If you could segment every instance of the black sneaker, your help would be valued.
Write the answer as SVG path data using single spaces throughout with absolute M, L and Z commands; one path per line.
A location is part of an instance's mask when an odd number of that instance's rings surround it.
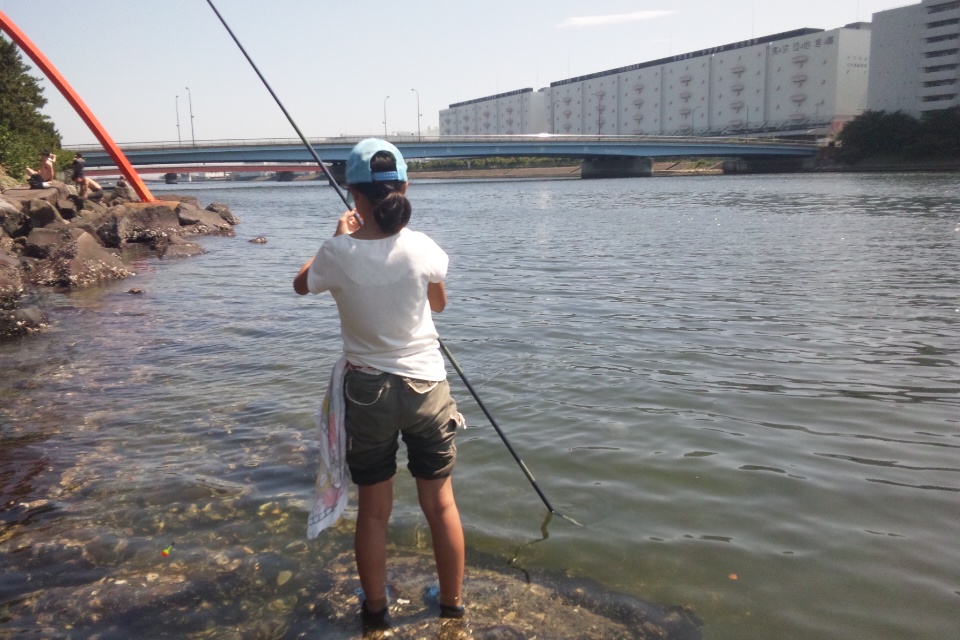
M 361 617 L 362 629 L 364 633 L 371 631 L 386 630 L 391 628 L 391 622 L 389 616 L 389 608 L 385 607 L 380 611 L 368 611 L 365 600 L 361 606 Z
M 440 618 L 445 619 L 462 619 L 465 614 L 465 609 L 463 605 L 456 606 L 452 606 L 440 604 Z

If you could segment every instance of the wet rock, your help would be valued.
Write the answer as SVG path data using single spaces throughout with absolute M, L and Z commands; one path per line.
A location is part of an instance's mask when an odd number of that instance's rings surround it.
M 250 240 L 248 242 L 256 244 L 263 244 L 267 243 L 267 239 L 266 238 L 261 236 L 262 237 L 257 237 Z
M 53 237 L 58 233 L 41 233 L 49 230 L 42 229 L 31 232 L 31 236 L 39 234 L 32 246 L 29 241 L 24 251 L 32 250 L 31 257 L 48 258 L 37 263 L 34 271 L 30 275 L 31 281 L 38 285 L 76 288 L 110 280 L 128 277 L 133 274 L 124 265 L 118 255 L 101 246 L 92 235 L 80 229 L 59 232 L 58 242 L 42 247 L 40 241 Z M 50 251 L 47 256 L 38 255 L 43 247 Z
M 115 218 L 117 233 L 122 243 L 150 243 L 159 239 L 180 234 L 181 225 L 175 208 L 166 204 L 139 206 L 133 208 L 123 207 L 123 216 Z
M 0 310 L 0 340 L 27 335 L 48 327 L 48 318 L 42 310 L 36 307 L 29 308 L 21 308 L 8 311 Z
M 232 213 L 227 205 L 222 203 L 212 203 L 206 207 L 206 210 L 216 213 L 224 220 L 231 225 L 235 225 L 240 224 L 240 220 Z
M 200 233 L 212 235 L 221 235 L 234 236 L 232 225 L 218 214 L 213 212 L 183 205 L 177 209 L 179 219 L 185 233 Z
M 157 240 L 153 246 L 158 257 L 162 259 L 174 259 L 190 257 L 200 255 L 206 252 L 200 245 L 187 241 L 178 236 L 169 236 Z

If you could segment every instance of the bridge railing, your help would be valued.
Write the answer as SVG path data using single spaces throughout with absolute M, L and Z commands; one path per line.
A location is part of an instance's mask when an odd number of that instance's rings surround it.
M 531 135 L 424 136 L 410 135 L 388 135 L 386 139 L 398 145 L 409 144 L 439 145 L 481 143 L 567 143 L 672 144 L 684 145 L 690 144 L 770 146 L 808 148 L 817 146 L 816 142 L 775 138 L 699 136 L 591 135 L 535 134 Z M 221 139 L 192 142 L 167 141 L 123 143 L 119 145 L 125 150 L 154 150 L 220 148 L 229 147 L 300 146 L 303 142 L 298 138 L 256 138 L 252 139 Z M 307 139 L 311 144 L 319 147 L 352 145 L 369 136 L 341 136 L 334 137 Z M 65 148 L 73 151 L 96 152 L 103 148 L 98 144 L 72 145 Z

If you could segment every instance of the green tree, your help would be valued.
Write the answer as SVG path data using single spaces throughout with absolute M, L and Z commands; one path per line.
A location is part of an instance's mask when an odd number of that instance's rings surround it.
M 921 127 L 919 121 L 911 116 L 900 111 L 892 113 L 868 110 L 847 124 L 837 136 L 840 147 L 840 159 L 846 162 L 855 162 L 867 158 L 905 157 L 916 153 L 920 137 Z
M 924 112 L 921 121 L 922 130 L 920 144 L 925 154 L 935 158 L 960 158 L 960 106 L 947 109 L 937 110 Z
M 24 63 L 18 47 L 0 34 L 0 163 L 12 177 L 19 178 L 26 167 L 38 163 L 38 153 L 43 149 L 58 150 L 61 143 L 61 138 L 53 123 L 39 111 L 47 103 L 37 79 L 31 76 L 29 67 Z

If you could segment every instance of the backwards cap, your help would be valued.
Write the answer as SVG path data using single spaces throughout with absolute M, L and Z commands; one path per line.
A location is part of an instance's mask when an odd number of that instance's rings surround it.
M 369 138 L 358 143 L 352 150 L 347 160 L 346 173 L 346 184 L 353 184 L 388 181 L 407 182 L 407 166 L 400 151 L 392 144 L 384 140 L 375 138 Z M 396 171 L 380 172 L 373 173 L 370 166 L 371 158 L 380 151 L 387 151 L 393 156 L 396 162 Z

